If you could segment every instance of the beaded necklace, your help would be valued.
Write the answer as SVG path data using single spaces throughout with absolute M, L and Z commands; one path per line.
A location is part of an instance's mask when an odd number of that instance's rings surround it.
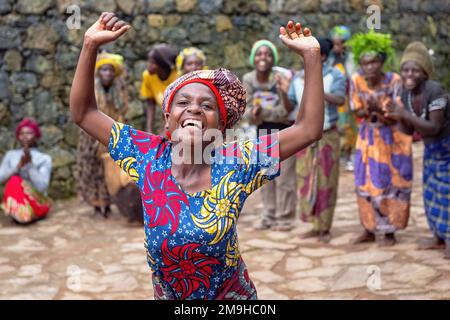
M 415 111 L 412 104 L 412 95 L 411 91 L 409 91 L 407 97 L 407 106 L 409 110 L 414 116 L 419 117 Z M 426 110 L 422 108 L 422 112 L 420 116 L 420 118 L 426 119 Z

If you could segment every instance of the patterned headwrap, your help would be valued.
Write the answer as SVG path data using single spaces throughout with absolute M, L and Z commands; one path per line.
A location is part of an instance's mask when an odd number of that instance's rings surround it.
M 189 47 L 184 49 L 179 53 L 179 54 L 176 59 L 176 66 L 178 71 L 181 72 L 182 70 L 184 61 L 186 57 L 191 56 L 195 56 L 203 61 L 204 65 L 206 61 L 206 58 L 203 52 L 199 49 L 195 47 Z
M 332 29 L 330 32 L 329 37 L 332 39 L 342 39 L 344 42 L 350 39 L 351 35 L 349 28 L 343 25 L 339 25 L 332 28 Z
M 124 69 L 124 59 L 121 55 L 108 53 L 107 52 L 103 52 L 98 56 L 97 61 L 95 67 L 96 71 L 105 65 L 112 65 L 115 71 L 115 77 L 119 76 L 123 73 Z
M 245 110 L 246 104 L 246 92 L 239 79 L 233 73 L 226 69 L 222 68 L 214 70 L 200 70 L 189 73 L 179 78 L 167 87 L 162 105 L 163 112 L 170 112 L 172 101 L 176 92 L 184 86 L 190 83 L 201 83 L 209 87 L 216 96 L 219 108 L 220 115 L 220 119 L 225 122 L 225 129 L 233 127 L 241 118 Z
M 274 59 L 274 63 L 275 67 L 278 63 L 279 59 L 278 51 L 276 47 L 273 43 L 268 40 L 262 40 L 256 41 L 253 45 L 249 59 L 250 65 L 254 66 L 254 60 L 256 53 L 259 48 L 263 46 L 267 46 L 272 52 Z
M 39 126 L 37 122 L 29 118 L 24 118 L 17 126 L 15 130 L 16 136 L 18 139 L 21 130 L 22 128 L 27 127 L 31 128 L 34 132 L 36 138 L 39 139 L 41 136 L 41 132 Z

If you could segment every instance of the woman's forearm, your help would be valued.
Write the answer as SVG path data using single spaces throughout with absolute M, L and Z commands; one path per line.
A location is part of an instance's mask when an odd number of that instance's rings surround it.
M 298 113 L 294 124 L 288 128 L 281 130 L 279 134 L 280 152 L 280 159 L 284 160 L 321 138 L 323 130 L 324 112 L 324 95 L 322 71 L 322 65 L 319 52 L 310 54 L 308 53 L 304 55 L 304 61 L 305 77 L 303 94 L 300 108 L 301 112 Z
M 92 42 L 88 40 L 85 40 L 80 54 L 74 78 L 70 95 L 70 111 L 73 121 L 78 124 L 82 123 L 83 120 L 89 110 L 97 109 L 94 86 L 95 65 L 97 56 L 97 46 Z
M 85 33 L 84 41 L 77 66 L 71 90 L 70 99 L 70 110 L 71 116 L 75 123 L 91 136 L 107 147 L 111 130 L 114 120 L 101 112 L 97 108 L 94 83 L 95 67 L 97 55 L 97 51 L 100 46 L 106 44 L 115 40 L 127 31 L 130 27 L 127 23 L 119 19 L 112 13 L 104 12 L 99 18 Z
M 324 114 L 324 91 L 322 71 L 322 64 L 320 58 L 320 54 L 314 53 L 305 54 L 304 59 L 305 81 L 304 79 L 304 90 L 301 102 L 300 110 L 303 110 L 297 115 L 296 124 L 302 123 L 302 125 L 312 137 L 313 139 L 319 139 L 322 134 Z
M 328 93 L 330 94 L 325 94 L 324 97 L 325 101 L 329 103 L 330 105 L 338 107 L 339 106 L 344 104 L 345 102 L 345 96 L 343 96 L 335 94 L 332 94 Z
M 284 107 L 288 113 L 292 112 L 292 111 L 294 108 L 294 106 L 289 99 L 287 93 L 284 93 L 284 92 L 280 95 Z
M 424 136 L 433 136 L 439 133 L 444 123 L 443 116 L 435 117 L 431 117 L 430 121 L 421 118 L 414 115 L 409 112 L 404 112 L 402 119 L 404 121 L 415 129 L 419 133 Z
M 154 124 L 154 118 L 156 106 L 155 101 L 152 99 L 148 99 L 147 101 L 146 99 L 147 107 L 147 130 L 148 132 L 152 132 L 153 122 Z
M 365 118 L 369 116 L 369 112 L 364 108 L 359 108 L 361 109 L 357 109 L 355 113 L 357 117 L 361 118 Z
M 94 80 L 95 76 L 95 66 L 98 46 L 88 40 L 85 40 L 80 55 L 72 86 L 70 97 L 70 111 L 73 121 L 86 132 L 107 147 L 109 140 L 109 135 L 114 121 L 109 117 L 98 110 L 96 101 Z

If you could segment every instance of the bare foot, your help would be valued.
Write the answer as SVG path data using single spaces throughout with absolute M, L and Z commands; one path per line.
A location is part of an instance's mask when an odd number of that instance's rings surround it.
M 254 228 L 256 230 L 267 230 L 271 228 L 272 226 L 272 224 L 266 221 L 263 220 L 259 222 Z
M 397 242 L 394 233 L 386 233 L 384 239 L 380 241 L 379 246 L 386 247 L 394 246 Z
M 446 259 L 450 260 L 450 240 L 446 240 L 445 243 L 444 259 Z
M 128 222 L 127 226 L 131 228 L 133 228 L 142 227 L 142 223 L 140 221 L 136 220 L 129 220 L 126 222 Z
M 318 237 L 320 233 L 318 233 L 320 232 L 315 230 L 311 230 L 299 236 L 302 239 L 306 239 L 311 238 Z
M 281 232 L 289 231 L 293 229 L 293 226 L 291 225 L 277 225 L 273 227 L 272 226 L 272 230 L 277 231 L 283 231 Z
M 329 231 L 321 231 L 319 237 L 319 241 L 323 243 L 329 243 L 331 239 L 331 235 Z
M 419 245 L 419 250 L 437 250 L 444 249 L 445 247 L 445 241 L 435 236 L 431 239 L 428 239 Z
M 376 240 L 375 235 L 375 234 L 365 230 L 363 233 L 351 242 L 353 244 L 357 244 L 373 242 Z

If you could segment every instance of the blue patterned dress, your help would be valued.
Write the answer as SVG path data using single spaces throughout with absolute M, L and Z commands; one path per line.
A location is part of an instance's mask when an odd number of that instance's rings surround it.
M 279 175 L 279 159 L 278 142 L 276 136 L 267 136 L 254 140 L 224 144 L 212 152 L 213 160 L 211 167 L 212 189 L 192 194 L 184 192 L 171 173 L 172 161 L 172 143 L 164 138 L 138 131 L 129 126 L 115 122 L 110 135 L 109 152 L 116 163 L 134 179 L 140 189 L 144 211 L 147 257 L 148 262 L 153 272 L 153 280 L 155 299 L 257 299 L 256 290 L 248 275 L 247 269 L 239 252 L 236 225 L 241 210 L 247 197 L 263 184 Z

